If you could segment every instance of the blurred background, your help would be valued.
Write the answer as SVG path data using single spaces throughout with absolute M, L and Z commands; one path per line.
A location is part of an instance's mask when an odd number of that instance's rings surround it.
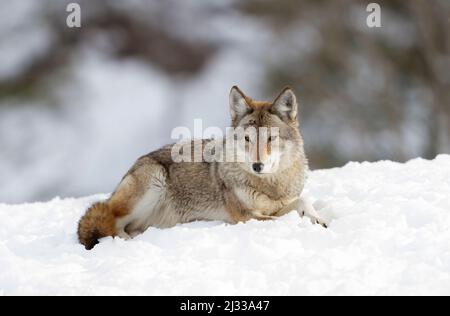
M 237 1 L 154 0 L 104 1 L 80 0 L 83 27 L 69 29 L 66 24 L 68 0 L 19 0 L 0 2 L 0 202 L 16 203 L 51 199 L 56 196 L 80 196 L 112 191 L 122 176 L 137 158 L 169 142 L 171 129 L 179 125 L 193 127 L 193 119 L 202 117 L 205 126 L 229 126 L 228 95 L 231 86 L 237 84 L 249 95 L 257 99 L 272 99 L 284 85 L 291 85 L 297 93 L 301 104 L 300 121 L 312 169 L 342 166 L 349 161 L 371 161 L 388 159 L 402 162 L 415 157 L 434 158 L 437 153 L 450 153 L 450 0 L 400 0 L 378 1 L 382 9 L 382 28 L 368 28 L 366 22 L 368 0 L 259 0 Z

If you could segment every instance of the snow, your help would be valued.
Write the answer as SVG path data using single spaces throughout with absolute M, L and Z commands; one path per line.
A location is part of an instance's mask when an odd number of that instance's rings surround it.
M 164 230 L 150 229 L 130 242 L 106 237 L 94 250 L 89 252 L 76 242 L 76 225 L 79 218 L 92 202 L 106 198 L 105 194 L 79 199 L 55 199 L 47 203 L 12 205 L 0 204 L 0 295 L 50 295 L 54 294 L 111 295 L 139 294 L 184 295 L 377 295 L 401 294 L 412 295 L 450 294 L 450 155 L 440 155 L 434 160 L 415 159 L 405 164 L 384 161 L 373 163 L 350 163 L 342 168 L 311 171 L 304 194 L 330 223 L 329 229 L 325 229 L 291 213 L 275 221 L 265 222 L 253 221 L 232 226 L 217 222 L 195 222 Z

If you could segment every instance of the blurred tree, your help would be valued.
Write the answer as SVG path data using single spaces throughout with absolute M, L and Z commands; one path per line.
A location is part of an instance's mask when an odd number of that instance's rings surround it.
M 38 16 L 30 17 L 37 24 L 40 19 L 51 29 L 53 39 L 45 52 L 31 59 L 19 72 L 11 76 L 0 80 L 0 99 L 15 96 L 35 97 L 42 92 L 43 84 L 48 76 L 62 69 L 69 61 L 72 52 L 84 44 L 94 36 L 98 35 L 116 41 L 111 46 L 113 54 L 118 58 L 134 57 L 145 61 L 157 68 L 172 75 L 184 74 L 188 75 L 198 73 L 214 53 L 215 47 L 210 42 L 188 40 L 171 33 L 169 29 L 159 23 L 152 23 L 153 18 L 160 20 L 170 12 L 164 9 L 163 2 L 158 2 L 160 6 L 141 7 L 142 12 L 125 10 L 118 2 L 113 0 L 103 1 L 93 1 L 83 0 L 77 2 L 81 4 L 83 25 L 81 29 L 72 29 L 65 26 L 66 20 L 61 17 L 66 14 L 65 7 L 71 1 L 64 1 L 47 7 L 38 12 Z M 140 18 L 141 13 L 145 15 L 146 19 Z
M 390 159 L 402 161 L 417 156 L 432 158 L 438 153 L 450 151 L 450 1 L 442 0 L 377 1 L 382 7 L 382 28 L 369 28 L 366 24 L 366 5 L 372 1 L 349 0 L 335 1 L 313 0 L 250 0 L 230 2 L 248 20 L 256 20 L 268 30 L 268 39 L 258 58 L 264 73 L 262 90 L 273 95 L 284 85 L 290 84 L 298 91 L 302 104 L 301 121 L 306 139 L 307 150 L 313 167 L 329 167 L 343 164 L 349 160 L 367 160 Z M 8 103 L 1 100 L 22 97 L 32 98 L 47 97 L 53 89 L 46 84 L 48 78 L 65 70 L 70 63 L 72 53 L 96 37 L 106 38 L 111 45 L 111 54 L 117 59 L 131 57 L 138 58 L 174 78 L 180 75 L 193 76 L 200 74 L 210 60 L 224 45 L 220 46 L 209 37 L 192 37 L 191 29 L 194 23 L 212 12 L 217 16 L 233 15 L 233 10 L 212 10 L 209 3 L 195 6 L 193 0 L 179 10 L 175 1 L 137 1 L 127 2 L 110 0 L 100 1 L 80 0 L 82 11 L 82 28 L 78 30 L 65 27 L 62 15 L 69 0 L 55 2 L 50 0 L 38 10 L 31 25 L 44 25 L 51 33 L 49 44 L 42 53 L 30 56 L 17 72 L 0 78 L 0 106 Z M 187 22 L 180 22 L 180 17 L 187 17 Z M 248 44 L 254 44 L 252 39 L 248 37 Z
M 450 152 L 450 85 L 450 2 L 437 0 L 378 1 L 382 9 L 382 29 L 373 29 L 366 26 L 366 6 L 371 1 L 348 0 L 338 1 L 288 0 L 275 1 L 265 0 L 251 0 L 237 4 L 241 11 L 273 26 L 273 42 L 267 57 L 262 58 L 269 64 L 266 73 L 266 91 L 273 93 L 288 82 L 298 90 L 304 105 L 302 122 L 307 141 L 307 149 L 314 167 L 334 166 L 350 160 L 365 160 L 390 159 L 402 161 L 414 156 L 435 157 L 437 153 Z

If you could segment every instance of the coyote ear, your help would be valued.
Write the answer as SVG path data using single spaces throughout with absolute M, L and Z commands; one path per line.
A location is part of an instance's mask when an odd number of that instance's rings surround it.
M 275 100 L 272 107 L 272 113 L 276 114 L 283 120 L 291 121 L 295 121 L 297 118 L 298 106 L 297 99 L 294 93 L 290 87 L 286 87 Z
M 237 86 L 233 86 L 230 92 L 229 99 L 230 109 L 231 115 L 233 122 L 234 122 L 240 118 L 241 118 L 252 111 L 246 100 L 246 96 L 244 94 Z

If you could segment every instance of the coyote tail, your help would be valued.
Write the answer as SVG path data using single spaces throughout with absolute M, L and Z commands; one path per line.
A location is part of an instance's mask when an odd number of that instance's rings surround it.
M 91 250 L 97 244 L 99 239 L 103 237 L 112 236 L 116 236 L 116 219 L 114 215 L 107 202 L 100 202 L 93 205 L 89 208 L 84 216 L 80 219 L 78 227 L 78 238 L 81 244 L 83 244 L 87 250 Z

